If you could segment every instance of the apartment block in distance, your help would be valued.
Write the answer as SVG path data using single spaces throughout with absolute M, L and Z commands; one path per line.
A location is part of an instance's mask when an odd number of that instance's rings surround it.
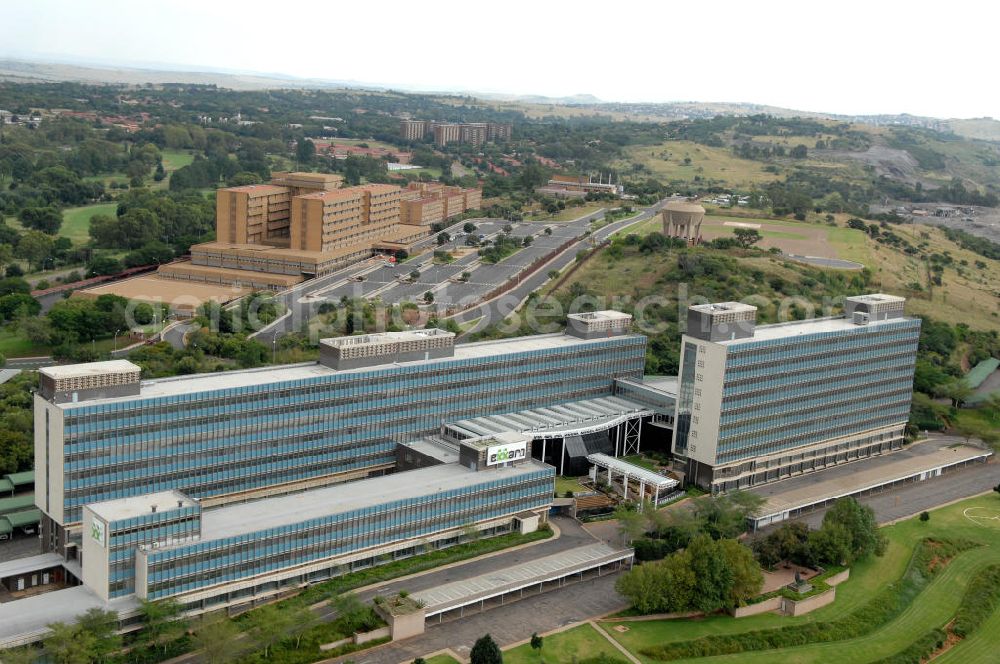
M 686 332 L 682 338 L 681 364 L 672 452 L 685 462 L 688 480 L 714 492 L 746 488 L 811 471 L 900 449 L 909 415 L 916 353 L 921 320 L 904 316 L 904 298 L 879 294 L 846 298 L 843 316 L 756 326 L 756 307 L 734 302 L 690 306 Z
M 452 143 L 459 143 L 477 146 L 489 142 L 505 142 L 510 140 L 512 136 L 512 124 L 488 122 L 484 123 L 451 123 L 409 119 L 405 119 L 400 121 L 400 135 L 403 140 L 412 141 L 421 141 L 428 135 L 433 135 L 435 144 L 442 147 Z

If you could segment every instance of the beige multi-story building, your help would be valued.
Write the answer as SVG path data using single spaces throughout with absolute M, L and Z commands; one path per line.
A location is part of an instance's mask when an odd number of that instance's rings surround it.
M 488 123 L 473 123 L 460 125 L 460 142 L 476 146 L 481 145 L 487 142 L 489 127 Z
M 465 195 L 461 189 L 455 188 L 449 188 L 449 190 L 442 193 L 442 199 L 444 203 L 444 214 L 446 219 L 450 219 L 466 211 L 465 200 Z
M 460 124 L 436 124 L 433 130 L 435 144 L 442 147 L 450 143 L 460 142 L 462 133 Z
M 336 174 L 331 174 L 304 172 L 273 172 L 271 178 L 271 184 L 287 187 L 292 197 L 312 193 L 324 191 L 331 191 L 341 188 L 343 183 L 343 177 Z
M 364 192 L 356 188 L 319 192 L 296 196 L 293 202 L 291 228 L 291 247 L 297 250 L 324 252 L 350 244 L 360 243 L 364 216 Z
M 477 146 L 489 142 L 502 142 L 509 141 L 512 136 L 512 125 L 508 123 L 447 123 L 425 122 L 420 126 L 421 121 L 411 120 L 402 120 L 401 125 L 401 136 L 407 140 L 419 140 L 428 133 L 433 133 L 435 144 L 442 147 L 451 143 L 461 143 Z
M 287 187 L 260 184 L 222 189 L 217 192 L 216 212 L 217 238 L 222 241 L 243 244 L 264 244 L 271 240 L 287 238 L 289 234 L 290 203 L 291 197 Z
M 423 139 L 431 130 L 431 125 L 430 121 L 405 119 L 400 122 L 400 135 L 404 140 L 415 141 Z
M 462 189 L 464 196 L 464 206 L 466 210 L 473 210 L 481 208 L 482 204 L 482 190 L 477 188 Z
M 410 200 L 402 200 L 400 208 L 400 223 L 418 226 L 428 226 L 435 223 L 441 223 L 444 219 L 444 203 L 440 197 L 427 196 Z

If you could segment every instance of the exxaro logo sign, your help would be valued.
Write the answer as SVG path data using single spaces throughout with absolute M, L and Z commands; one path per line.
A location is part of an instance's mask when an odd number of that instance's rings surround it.
M 99 543 L 103 547 L 105 544 L 105 524 L 97 520 L 93 520 L 91 528 L 91 537 Z
M 505 445 L 492 446 L 487 449 L 487 456 L 486 465 L 489 466 L 526 459 L 526 442 Z

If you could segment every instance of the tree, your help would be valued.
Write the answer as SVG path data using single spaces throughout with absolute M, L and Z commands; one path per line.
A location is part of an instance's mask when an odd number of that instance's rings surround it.
M 852 558 L 852 542 L 851 535 L 845 526 L 838 523 L 831 523 L 809 534 L 809 547 L 815 560 L 820 563 L 836 565 L 849 564 Z
M 503 660 L 502 654 L 498 646 L 488 633 L 476 641 L 470 653 L 470 664 L 502 664 Z
M 289 613 L 281 610 L 278 605 L 270 604 L 253 611 L 250 618 L 248 633 L 256 646 L 263 650 L 265 660 L 271 648 L 285 637 L 292 626 Z
M 925 511 L 924 511 L 920 513 L 919 520 L 922 522 L 926 522 L 930 520 L 930 516 L 929 512 Z
M 60 229 L 62 222 L 62 215 L 59 209 L 54 206 L 48 206 L 46 207 L 26 207 L 21 210 L 19 217 L 25 227 L 37 230 L 52 235 L 56 234 Z
M 529 235 L 530 236 L 524 236 L 522 240 L 522 246 L 527 247 L 531 245 L 533 241 L 533 237 Z
M 297 142 L 296 147 L 296 159 L 300 164 L 307 165 L 311 164 L 315 158 L 316 154 L 315 144 L 306 138 Z
M 793 158 L 802 159 L 806 158 L 808 154 L 808 150 L 806 146 L 802 144 L 798 144 L 790 150 L 789 155 Z
M 695 537 L 685 551 L 690 556 L 691 562 L 690 567 L 696 578 L 693 594 L 692 607 L 707 613 L 729 605 L 731 595 L 734 584 L 734 571 L 728 567 L 728 562 L 717 543 L 707 535 L 702 534 Z
M 734 231 L 735 238 L 744 249 L 750 248 L 752 246 L 763 239 L 763 236 L 759 233 L 757 229 L 747 228 L 736 228 Z
M 472 233 L 476 231 L 476 226 L 470 222 L 466 222 L 463 226 L 463 231 L 466 233 Z
M 220 612 L 219 614 L 203 615 L 196 625 L 192 643 L 194 647 L 208 664 L 226 664 L 234 660 L 238 654 L 234 652 L 234 645 L 241 632 L 236 624 Z
M 871 507 L 859 503 L 853 498 L 848 497 L 837 500 L 824 517 L 821 531 L 834 526 L 843 527 L 849 538 L 849 545 L 850 551 L 843 561 L 847 565 L 855 560 L 862 559 L 871 555 L 882 556 L 888 543 L 878 528 L 874 513 Z M 828 562 L 837 562 L 827 558 Z M 837 533 L 838 538 L 843 535 Z
M 87 265 L 86 275 L 88 278 L 96 276 L 116 274 L 122 270 L 122 265 L 118 260 L 107 254 L 95 254 Z
M 93 639 L 91 659 L 95 661 L 103 661 L 121 648 L 122 638 L 117 632 L 119 619 L 117 613 L 113 611 L 107 611 L 96 607 L 90 609 L 78 618 L 77 627 L 79 631 L 89 634 Z
M 543 642 L 543 637 L 538 635 L 536 632 L 531 635 L 530 642 L 530 646 L 533 650 L 537 652 L 540 658 Z
M 54 246 L 54 241 L 52 237 L 40 231 L 34 230 L 30 230 L 24 233 L 15 250 L 15 255 L 20 258 L 24 259 L 36 267 L 42 267 L 43 262 L 50 257 Z
M 623 544 L 627 546 L 630 542 L 642 536 L 645 531 L 645 520 L 641 513 L 639 513 L 635 505 L 631 503 L 623 502 L 618 505 L 614 511 L 613 517 L 618 523 L 618 532 L 622 536 Z
M 143 625 L 141 636 L 145 642 L 154 647 L 163 647 L 165 652 L 169 643 L 181 637 L 187 629 L 187 621 L 180 619 L 182 607 L 176 600 L 168 599 L 159 601 L 142 600 L 140 609 Z
M 94 653 L 97 639 L 90 632 L 82 630 L 77 626 L 61 622 L 57 622 L 47 625 L 51 633 L 43 640 L 43 647 L 46 658 L 57 664 L 90 664 L 94 659 Z
M 936 392 L 941 396 L 950 399 L 953 407 L 959 408 L 973 395 L 974 391 L 964 379 L 955 379 L 943 385 L 939 386 Z
M 728 606 L 733 607 L 740 606 L 760 592 L 764 582 L 763 573 L 749 548 L 732 539 L 725 539 L 717 542 L 720 552 L 732 574 L 732 584 L 729 591 Z
M 431 291 L 427 291 L 423 294 L 423 298 L 425 302 L 425 303 L 430 304 L 434 302 L 434 296 L 432 292 Z
M 437 243 L 439 246 L 447 243 L 451 240 L 451 236 L 445 232 L 441 232 L 437 237 Z
M 643 613 L 671 612 L 687 610 L 693 604 L 693 595 L 696 583 L 695 574 L 691 566 L 691 555 L 686 551 L 679 551 L 661 561 L 650 562 L 634 567 L 616 581 L 616 589 L 624 596 L 628 598 L 635 609 Z

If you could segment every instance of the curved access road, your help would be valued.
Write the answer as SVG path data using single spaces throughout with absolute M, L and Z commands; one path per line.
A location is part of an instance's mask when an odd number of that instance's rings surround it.
M 570 223 L 581 224 L 579 239 L 573 244 L 511 289 L 493 299 L 458 313 L 448 318 L 459 323 L 474 323 L 465 333 L 480 331 L 491 324 L 501 322 L 521 305 L 530 294 L 549 280 L 548 274 L 553 270 L 561 270 L 573 262 L 579 252 L 589 247 L 591 242 L 600 243 L 626 228 L 649 219 L 656 215 L 668 199 L 664 199 L 633 216 L 609 224 L 588 235 L 584 235 L 591 221 L 603 216 L 603 212 L 590 215 Z

